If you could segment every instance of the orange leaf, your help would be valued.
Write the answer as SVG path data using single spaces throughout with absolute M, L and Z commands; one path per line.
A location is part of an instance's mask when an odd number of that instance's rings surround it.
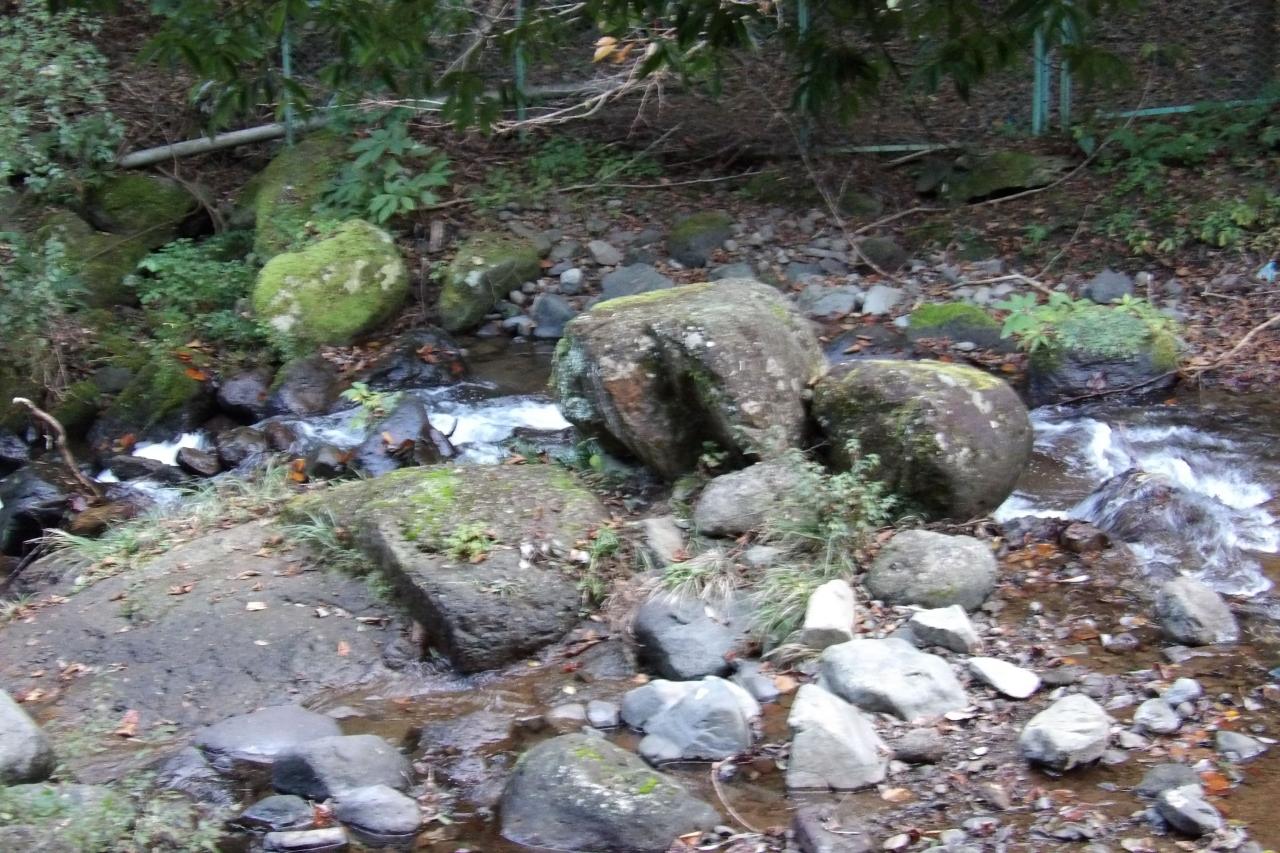
M 1201 773 L 1200 776 L 1206 791 L 1211 794 L 1221 794 L 1231 788 L 1231 782 L 1221 773 L 1217 771 L 1209 770 Z
M 208 374 L 198 368 L 192 367 L 187 367 L 184 374 L 189 378 L 196 381 L 203 382 L 209 378 Z
M 349 656 L 350 652 L 350 647 L 348 642 L 339 640 L 337 647 L 337 655 L 343 657 Z
M 135 709 L 130 709 L 125 713 L 119 726 L 113 733 L 117 736 L 127 738 L 131 738 L 137 735 L 138 728 L 140 721 L 140 712 Z

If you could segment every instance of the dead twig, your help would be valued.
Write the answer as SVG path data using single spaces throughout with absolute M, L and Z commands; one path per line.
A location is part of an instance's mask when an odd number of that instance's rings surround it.
M 27 408 L 32 416 L 47 425 L 54 433 L 54 444 L 62 457 L 64 463 L 71 474 L 94 498 L 99 499 L 103 498 L 103 494 L 97 483 L 91 480 L 81 472 L 75 459 L 67 445 L 67 438 L 65 430 L 61 423 L 54 417 L 36 406 L 31 400 L 21 397 L 14 397 L 13 403 Z
M 1218 369 L 1228 364 L 1235 357 L 1249 346 L 1258 335 L 1270 328 L 1280 324 L 1280 312 L 1252 328 L 1233 348 L 1210 364 L 1188 371 L 1186 375 L 1190 378 L 1197 378 L 1205 372 Z
M 1055 405 L 1063 405 L 1130 392 L 1155 384 L 1176 375 L 1178 371 L 1168 371 L 1143 381 L 1119 388 L 1109 389 L 1056 401 Z
M 954 285 L 952 289 L 961 287 L 999 283 L 1003 282 L 1016 281 L 1027 285 L 1047 295 L 1055 293 L 1052 288 L 1034 278 L 1022 274 L 1014 273 L 985 279 L 963 280 Z
M 719 769 L 725 762 L 721 761 L 711 764 L 711 780 L 713 789 L 718 799 L 730 816 L 749 832 L 758 835 L 763 835 L 762 831 L 754 826 L 735 810 L 724 795 L 718 776 Z

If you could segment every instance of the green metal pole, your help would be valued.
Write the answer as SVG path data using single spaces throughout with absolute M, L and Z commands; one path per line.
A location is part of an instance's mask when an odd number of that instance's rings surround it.
M 800 124 L 798 136 L 801 147 L 807 151 L 811 143 L 810 129 L 807 112 L 807 96 L 802 93 L 799 104 L 801 108 Z M 797 0 L 796 15 L 796 28 L 802 42 L 810 29 L 810 10 L 808 0 Z
M 1046 39 L 1043 27 L 1035 31 L 1034 42 L 1032 115 L 1031 120 L 1033 136 L 1041 136 L 1047 130 L 1049 86 L 1048 74 L 1049 68 L 1047 58 Z
M 286 81 L 292 81 L 291 42 L 289 20 L 286 16 L 281 37 L 282 71 L 283 76 Z M 292 101 L 292 91 L 286 88 L 285 95 L 284 121 L 287 146 L 293 147 L 294 142 L 294 109 Z
M 1072 78 L 1069 61 L 1066 57 L 1062 58 L 1059 80 L 1059 119 L 1060 127 L 1064 130 L 1068 130 L 1071 125 L 1072 99 Z M 1076 42 L 1074 24 L 1069 21 L 1064 21 L 1062 28 L 1062 42 L 1065 46 Z
M 525 95 L 526 74 L 527 70 L 523 44 L 523 36 L 519 31 L 524 19 L 524 0 L 516 0 L 514 8 L 515 24 L 517 32 L 517 37 L 514 55 L 514 73 L 517 120 L 522 121 L 526 120 L 527 110 Z

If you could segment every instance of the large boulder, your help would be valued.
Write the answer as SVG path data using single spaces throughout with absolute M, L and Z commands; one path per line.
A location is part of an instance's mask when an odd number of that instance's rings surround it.
M 103 231 L 137 240 L 148 249 L 156 249 L 180 236 L 183 224 L 201 209 L 201 203 L 182 184 L 168 178 L 136 172 L 119 174 L 106 178 L 90 189 L 86 198 L 86 211 L 92 224 Z
M 708 675 L 727 676 L 733 669 L 732 659 L 746 644 L 751 619 L 740 599 L 732 598 L 707 601 L 700 598 L 661 594 L 647 600 L 638 610 L 632 628 L 640 661 L 662 677 L 677 680 L 698 679 Z
M 278 758 L 311 741 L 341 735 L 341 730 L 336 721 L 325 715 L 310 711 L 297 704 L 268 707 L 231 717 L 197 731 L 193 738 L 193 746 L 201 750 L 214 768 L 226 773 L 247 767 L 271 767 Z
M 1028 372 L 1030 404 L 1034 406 L 1052 405 L 1076 398 L 1129 389 L 1156 392 L 1166 389 L 1174 383 L 1178 366 L 1179 344 L 1171 322 L 1157 322 L 1122 308 L 1090 305 L 1073 311 L 1054 326 L 1046 343 L 1032 351 Z
M 448 441 L 431 423 L 426 405 L 418 397 L 406 396 L 379 422 L 361 444 L 355 448 L 355 462 L 366 475 L 375 477 L 412 464 L 433 464 L 441 462 L 453 454 Z
M 290 147 L 284 148 L 246 187 L 244 205 L 252 214 L 250 218 L 256 223 L 254 250 L 260 259 L 266 259 L 287 249 L 300 236 L 333 179 L 342 168 L 346 154 L 346 143 L 335 135 L 321 132 L 312 134 Z
M 675 760 L 712 760 L 725 758 L 746 751 L 752 744 L 751 721 L 762 713 L 758 702 L 741 686 L 714 676 L 709 676 L 699 681 L 676 682 L 656 680 L 631 691 L 623 697 L 621 717 L 629 725 L 646 733 L 638 748 L 641 754 L 653 763 Z
M 919 651 L 901 638 L 879 639 L 857 639 L 827 648 L 821 656 L 821 670 L 824 685 L 835 694 L 864 710 L 892 714 L 904 720 L 938 716 L 967 706 L 968 698 L 947 662 L 940 657 Z
M 214 408 L 214 400 L 206 383 L 199 378 L 200 374 L 175 359 L 154 359 L 146 364 L 131 380 L 122 392 L 116 396 L 89 431 L 88 438 L 93 449 L 100 454 L 108 454 L 120 439 L 131 435 L 137 440 L 169 441 L 179 433 L 195 431 L 208 417 Z
M 702 535 L 734 537 L 750 531 L 760 531 L 766 523 L 803 527 L 817 522 L 817 508 L 803 505 L 800 495 L 804 475 L 794 465 L 782 460 L 769 460 L 715 478 L 705 487 L 695 503 L 693 519 L 695 527 Z
M 506 786 L 501 801 L 501 833 L 506 839 L 528 847 L 596 851 L 604 853 L 663 853 L 679 835 L 713 828 L 721 818 L 710 805 L 691 796 L 676 780 L 650 769 L 638 757 L 600 738 L 581 734 L 569 734 L 545 741 L 523 755 Z
M 0 786 L 41 782 L 48 778 L 55 768 L 56 760 L 49 742 L 39 727 L 23 709 L 4 691 L 0 689 Z
M 42 243 L 56 241 L 62 247 L 61 270 L 73 276 L 83 288 L 85 301 L 92 307 L 103 308 L 119 305 L 137 304 L 137 293 L 124 279 L 148 253 L 148 245 L 138 238 L 99 231 L 70 211 L 58 211 L 46 217 L 37 234 Z
M 807 386 L 823 369 L 822 353 L 810 327 L 777 291 L 757 281 L 733 280 L 687 286 L 603 302 L 570 322 L 556 352 L 553 385 L 567 418 L 588 435 L 601 441 L 607 448 L 633 456 L 670 480 L 694 468 L 708 441 L 739 459 L 769 457 L 803 444 L 807 422 L 803 399 Z
M 1019 747 L 1024 757 L 1030 762 L 1061 772 L 1095 761 L 1103 755 L 1108 743 L 1111 719 L 1104 709 L 1084 694 L 1071 694 L 1063 697 L 1028 721 L 1019 737 Z
M 785 784 L 789 790 L 854 790 L 881 782 L 887 774 L 890 751 L 879 737 L 871 723 L 857 708 L 813 683 L 800 686 L 788 719 L 792 740 Z
M 921 530 L 904 530 L 895 535 L 876 557 L 865 578 L 866 589 L 873 598 L 895 605 L 912 605 L 931 609 L 959 605 L 970 612 L 980 607 L 994 588 L 997 575 L 997 564 L 989 547 L 975 537 L 953 536 Z
M 966 519 L 992 511 L 1010 495 L 1032 452 L 1032 431 L 1026 409 L 1009 384 L 978 369 L 932 361 L 866 360 L 841 364 L 814 387 L 813 413 L 831 443 L 832 458 L 840 466 L 851 464 L 845 444 L 855 440 L 862 453 L 875 454 L 879 461 L 874 476 L 930 516 Z
M 320 738 L 306 742 L 279 756 L 272 766 L 272 786 L 277 792 L 321 800 L 370 786 L 385 786 L 399 790 L 407 788 L 413 779 L 409 760 L 389 743 L 377 735 L 363 734 Z
M 302 418 L 328 413 L 338 400 L 340 384 L 336 369 L 320 355 L 294 359 L 283 365 L 275 378 L 267 404 L 268 411 L 275 414 L 290 415 Z
M 362 220 L 348 220 L 328 236 L 298 250 L 274 256 L 260 272 L 252 294 L 253 311 L 281 336 L 299 346 L 344 345 L 359 335 L 372 330 L 395 315 L 408 293 L 408 272 L 390 234 Z
M 733 219 L 728 213 L 721 211 L 706 211 L 682 218 L 673 225 L 667 240 L 668 250 L 672 258 L 687 267 L 705 267 L 712 254 L 717 250 L 732 236 Z
M 577 580 L 583 570 L 574 547 L 609 517 L 596 498 L 555 465 L 524 466 L 437 466 L 406 469 L 372 480 L 352 482 L 295 503 L 291 513 L 327 512 L 353 532 L 355 541 L 395 588 L 395 598 L 426 630 L 426 641 L 464 673 L 492 669 L 522 658 L 559 639 L 578 621 L 580 598 Z
M 502 297 L 525 282 L 537 278 L 541 271 L 538 249 L 531 241 L 508 234 L 485 232 L 473 236 L 460 246 L 453 260 L 445 270 L 438 305 L 441 325 L 448 332 L 465 331 L 477 325 Z
M 67 512 L 70 493 L 50 465 L 27 466 L 0 480 L 0 553 L 22 553 L 26 548 L 25 542 L 41 536 L 44 528 L 56 526 Z

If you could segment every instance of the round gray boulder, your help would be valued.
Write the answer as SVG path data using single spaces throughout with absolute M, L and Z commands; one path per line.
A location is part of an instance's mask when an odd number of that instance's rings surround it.
M 966 536 L 952 536 L 921 530 L 906 530 L 897 534 L 875 559 L 865 579 L 867 590 L 873 598 L 895 605 L 913 605 L 931 609 L 959 605 L 969 611 L 978 609 L 994 589 L 997 575 L 997 564 L 991 550 L 978 539 Z
M 0 786 L 6 786 L 45 781 L 52 773 L 57 761 L 49 742 L 37 724 L 6 692 L 0 689 Z

